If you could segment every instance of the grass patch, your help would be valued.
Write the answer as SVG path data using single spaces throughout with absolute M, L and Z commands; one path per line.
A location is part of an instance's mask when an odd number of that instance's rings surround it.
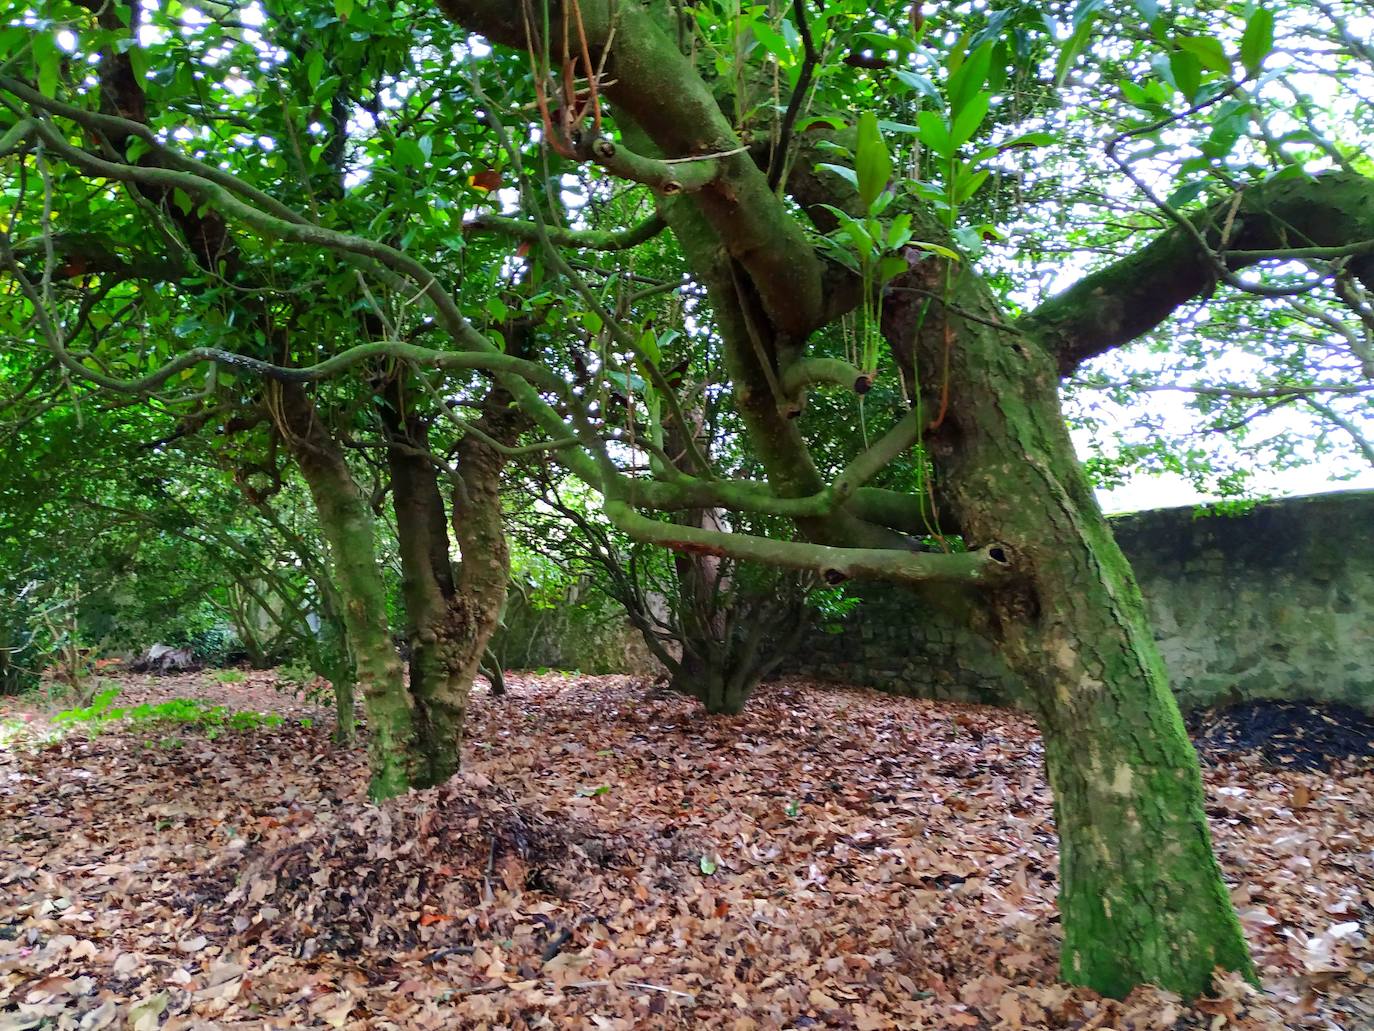
M 248 711 L 231 711 L 223 705 L 210 705 L 193 699 L 179 698 L 159 703 L 145 703 L 131 707 L 120 707 L 113 704 L 119 693 L 118 688 L 112 688 L 98 694 L 89 706 L 59 712 L 53 719 L 54 725 L 70 729 L 80 726 L 100 728 L 118 720 L 135 727 L 153 724 L 168 724 L 203 730 L 212 739 L 225 730 L 246 731 L 280 726 L 284 721 L 281 715 Z

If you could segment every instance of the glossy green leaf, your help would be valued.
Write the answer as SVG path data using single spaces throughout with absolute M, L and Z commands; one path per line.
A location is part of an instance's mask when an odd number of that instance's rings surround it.
M 970 140 L 975 134 L 987 115 L 991 97 L 986 93 L 980 93 L 971 99 L 959 112 L 955 118 L 950 132 L 951 144 L 956 150 Z
M 959 114 L 978 94 L 985 83 L 990 65 L 992 52 L 992 43 L 985 43 L 967 57 L 950 76 L 947 88 L 951 116 L 957 118 Z
M 949 127 L 941 115 L 933 111 L 921 111 L 918 116 L 922 142 L 930 151 L 938 156 L 946 159 L 952 156 L 957 149 L 952 142 Z
M 1169 64 L 1175 85 L 1184 98 L 1190 101 L 1195 99 L 1201 84 L 1202 72 L 1201 63 L 1195 54 L 1185 50 L 1176 50 L 1169 56 Z
M 1241 61 L 1248 75 L 1253 76 L 1258 74 L 1266 57 L 1273 50 L 1275 17 L 1272 8 L 1259 8 L 1248 19 L 1242 38 L 1240 50 Z
M 1177 45 L 1195 56 L 1203 67 L 1227 75 L 1231 69 L 1231 61 L 1227 56 L 1220 41 L 1214 37 L 1198 36 L 1183 36 L 1176 39 Z
M 857 175 L 860 199 L 865 208 L 870 208 L 886 187 L 892 173 L 892 162 L 885 142 L 882 137 L 876 115 L 872 112 L 866 112 L 860 116 L 857 129 L 856 160 L 855 170 Z

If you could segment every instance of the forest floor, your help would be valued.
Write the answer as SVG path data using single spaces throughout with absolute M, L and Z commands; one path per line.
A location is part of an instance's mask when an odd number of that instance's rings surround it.
M 446 787 L 368 806 L 362 749 L 332 749 L 328 713 L 274 690 L 271 675 L 254 673 L 238 684 L 202 675 L 119 678 L 121 705 L 186 697 L 284 717 L 279 724 L 109 722 L 98 733 L 79 729 L 37 750 L 19 747 L 46 732 L 43 712 L 10 713 L 8 747 L 0 747 L 0 1028 L 620 1028 L 1091 1029 L 1374 1028 L 1374 770 L 1367 759 L 1338 760 L 1328 772 L 1279 768 L 1258 753 L 1203 752 L 1215 843 L 1262 974 L 1264 992 L 1223 977 L 1216 998 L 1192 1006 L 1148 988 L 1119 1003 L 1057 984 L 1056 841 L 1036 730 L 1023 714 L 792 682 L 766 685 L 741 718 L 705 717 L 689 702 L 627 677 L 511 675 L 509 697 L 474 696 L 463 773 Z

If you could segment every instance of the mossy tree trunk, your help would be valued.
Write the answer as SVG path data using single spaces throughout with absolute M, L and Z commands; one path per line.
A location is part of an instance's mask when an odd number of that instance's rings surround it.
M 402 570 L 402 588 L 411 653 L 409 690 L 416 712 L 417 786 L 437 785 L 458 771 L 467 700 L 491 636 L 501 617 L 509 573 L 509 555 L 501 521 L 500 475 L 506 459 L 489 442 L 514 438 L 520 422 L 503 390 L 488 393 L 477 433 L 467 433 L 456 446 L 451 503 L 453 541 L 426 422 L 403 378 L 390 382 L 380 411 L 391 443 L 388 458 Z M 452 560 L 452 541 L 457 543 L 461 561 Z
M 1032 333 L 994 329 L 1005 317 L 978 276 L 932 261 L 916 267 L 902 282 L 939 297 L 919 322 L 894 313 L 886 330 L 911 334 L 894 349 L 914 354 L 919 368 L 942 371 L 921 378 L 928 423 L 923 441 L 934 465 L 935 508 L 942 527 L 962 534 L 969 547 L 997 540 L 1011 549 L 1022 579 L 990 593 L 976 609 L 975 625 L 998 644 L 1012 669 L 1024 676 L 1044 740 L 1061 848 L 1062 976 L 1116 997 L 1140 983 L 1156 983 L 1189 996 L 1205 991 L 1216 968 L 1253 973 L 1242 932 L 1212 851 L 1197 757 L 1189 741 L 1149 625 L 1139 589 L 1075 456 L 1058 397 L 1057 356 Z
M 367 714 L 371 776 L 369 794 L 378 800 L 402 793 L 415 782 L 419 773 L 415 760 L 416 729 L 414 711 L 404 683 L 402 667 L 388 629 L 385 590 L 377 557 L 372 513 L 347 464 L 342 451 L 306 392 L 294 384 L 269 383 L 267 387 L 277 427 L 308 485 L 330 553 L 345 626 Z
M 1032 336 L 950 316 L 948 335 L 938 302 L 923 320 L 894 313 L 884 327 L 896 354 L 917 357 L 928 423 L 934 423 L 947 393 L 945 417 L 921 432 L 939 484 L 935 516 L 943 533 L 961 535 L 970 548 L 1005 542 L 1021 575 L 1012 585 L 960 605 L 1026 680 L 1045 740 L 1047 772 L 1055 795 L 1062 851 L 1063 978 L 1117 996 L 1138 984 L 1155 983 L 1189 996 L 1205 991 L 1216 967 L 1253 973 L 1247 947 L 1211 848 L 1198 765 L 1150 633 L 1139 591 L 1074 455 L 1058 400 L 1059 371 L 1055 354 Z M 704 220 L 687 201 L 675 198 L 663 208 L 693 266 L 706 283 L 725 339 L 736 393 L 753 440 L 765 435 L 781 449 L 795 428 L 778 421 L 772 387 L 749 334 L 768 324 L 758 311 L 746 315 L 737 282 Z M 944 266 L 928 258 L 896 285 L 915 289 L 888 297 L 939 298 L 996 326 L 1007 323 L 985 284 L 973 273 L 953 271 L 947 295 Z M 918 526 L 931 517 L 929 499 L 913 495 L 890 507 L 888 526 Z M 800 459 L 774 463 L 767 447 L 759 452 L 781 493 L 797 482 Z M 819 540 L 845 541 L 840 519 L 810 521 L 803 528 Z M 924 239 L 943 240 L 941 227 L 928 223 Z M 773 355 L 783 352 L 776 332 L 768 340 Z

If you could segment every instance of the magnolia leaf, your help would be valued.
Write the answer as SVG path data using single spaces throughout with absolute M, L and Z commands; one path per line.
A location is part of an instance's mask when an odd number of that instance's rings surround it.
M 988 93 L 978 93 L 962 108 L 954 119 L 950 134 L 950 143 L 956 150 L 971 139 L 981 125 L 988 112 L 991 98 Z
M 1260 8 L 1253 13 L 1247 23 L 1241 40 L 1240 53 L 1241 62 L 1250 77 L 1258 74 L 1265 59 L 1274 47 L 1274 25 L 1275 17 L 1272 9 Z
M 992 54 L 992 43 L 985 43 L 972 52 L 950 75 L 947 86 L 951 116 L 956 119 L 964 109 L 978 94 L 986 81 Z
M 845 166 L 831 163 L 819 163 L 815 168 L 826 170 L 839 175 L 851 184 L 857 190 L 859 185 L 857 173 L 854 170 Z
M 892 173 L 892 162 L 879 128 L 876 115 L 872 111 L 862 113 L 858 122 L 856 153 L 856 170 L 860 200 L 866 209 L 871 208 L 887 185 Z
M 918 120 L 921 132 L 920 137 L 923 144 L 935 155 L 947 159 L 953 156 L 957 149 L 952 142 L 948 124 L 941 115 L 933 111 L 923 111 L 918 114 Z
M 1230 72 L 1231 64 L 1220 41 L 1213 37 L 1183 36 L 1176 40 L 1178 46 L 1196 56 L 1203 67 L 1225 74 Z

